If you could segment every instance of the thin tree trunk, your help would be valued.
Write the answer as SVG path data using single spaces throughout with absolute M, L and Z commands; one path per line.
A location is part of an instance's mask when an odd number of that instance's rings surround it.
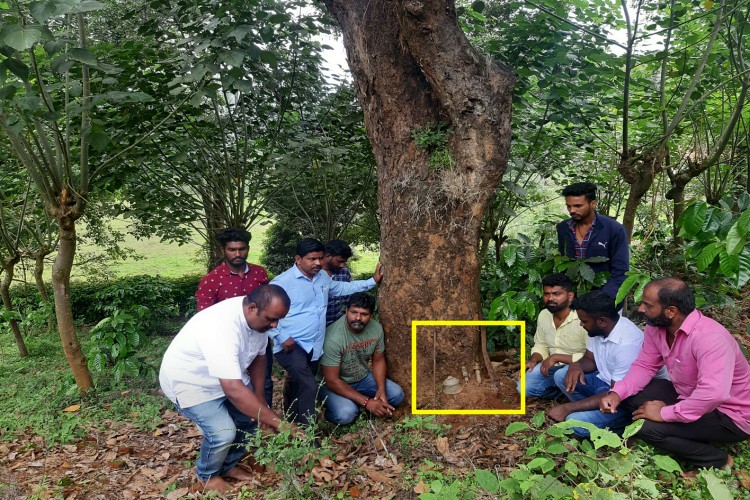
M 87 360 L 75 331 L 70 298 L 70 278 L 76 247 L 76 240 L 75 219 L 62 214 L 61 218 L 56 216 L 59 227 L 59 243 L 58 252 L 52 270 L 52 283 L 54 295 L 56 318 L 63 348 L 78 388 L 81 392 L 85 392 L 93 387 L 93 381 L 87 365 Z M 63 201 L 59 210 L 64 211 L 67 207 Z
M 18 254 L 13 257 L 3 259 L 3 266 L 5 275 L 0 286 L 0 292 L 5 309 L 10 312 L 14 311 L 11 298 L 9 291 L 14 274 L 14 268 L 20 259 Z M 8 319 L 13 336 L 21 357 L 28 357 L 28 351 L 19 327 L 17 319 L 12 318 Z
M 45 284 L 43 279 L 44 265 L 44 260 L 48 254 L 41 250 L 34 254 L 34 258 L 35 264 L 33 272 L 36 286 L 42 300 L 46 303 L 50 303 L 50 298 Z
M 348 59 L 378 168 L 379 204 L 381 216 L 381 258 L 385 275 L 379 291 L 380 319 L 386 333 L 386 349 L 389 356 L 389 374 L 410 392 L 411 372 L 411 324 L 413 320 L 480 320 L 478 247 L 481 218 L 506 168 L 510 141 L 511 96 L 515 78 L 512 71 L 476 54 L 458 25 L 453 1 L 329 0 L 323 1 L 341 26 Z M 432 380 L 435 375 L 439 381 L 448 374 L 460 377 L 460 366 L 474 364 L 476 328 L 441 328 L 433 341 L 432 329 L 417 331 L 417 404 L 423 406 L 433 401 Z M 451 160 L 450 165 L 431 169 L 429 153 L 417 147 L 412 135 L 444 123 Z M 438 368 L 433 373 L 433 354 Z

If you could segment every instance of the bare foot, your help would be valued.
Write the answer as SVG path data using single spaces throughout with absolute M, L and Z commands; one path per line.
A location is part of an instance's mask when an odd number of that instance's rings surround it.
M 734 461 L 732 456 L 728 455 L 727 463 L 725 465 L 722 469 L 730 473 L 734 465 Z
M 253 480 L 254 476 L 240 467 L 234 467 L 228 471 L 223 474 L 223 477 L 228 478 L 234 479 L 240 481 L 248 481 Z
M 215 476 L 206 481 L 205 483 L 201 482 L 204 490 L 213 491 L 225 492 L 231 490 L 231 485 L 220 476 Z

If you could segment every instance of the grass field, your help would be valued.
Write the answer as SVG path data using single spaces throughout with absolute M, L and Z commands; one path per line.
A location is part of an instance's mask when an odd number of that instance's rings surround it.
M 115 261 L 107 266 L 107 271 L 115 276 L 150 275 L 159 275 L 167 277 L 177 277 L 205 273 L 200 238 L 197 234 L 191 243 L 180 245 L 176 243 L 162 242 L 159 238 L 137 239 L 129 233 L 127 220 L 115 220 L 112 225 L 115 230 L 127 234 L 121 246 L 134 252 L 134 257 L 119 261 Z M 354 247 L 355 256 L 348 265 L 354 275 L 373 272 L 377 263 L 379 253 Z M 259 263 L 264 250 L 265 234 L 269 225 L 256 224 L 251 230 L 252 238 L 250 244 L 249 262 Z M 103 254 L 102 249 L 93 245 L 84 243 L 79 245 L 77 251 L 80 256 L 90 257 Z M 85 279 L 98 273 L 79 265 L 74 267 L 72 279 Z M 45 280 L 49 281 L 51 276 L 51 259 L 45 270 Z M 24 280 L 24 269 L 20 268 L 17 272 L 17 279 Z M 30 270 L 26 270 L 26 280 L 33 281 Z

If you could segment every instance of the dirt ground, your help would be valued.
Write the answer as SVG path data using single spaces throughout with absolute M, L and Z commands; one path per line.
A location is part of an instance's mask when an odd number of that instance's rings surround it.
M 106 422 L 99 428 L 87 429 L 87 437 L 77 443 L 46 449 L 40 437 L 31 436 L 0 444 L 0 499 L 21 498 L 35 495 L 39 498 L 96 499 L 202 498 L 190 463 L 195 459 L 202 438 L 196 427 L 172 410 L 164 412 L 162 424 L 156 431 L 148 432 L 129 425 Z M 403 480 L 404 468 L 425 459 L 449 467 L 458 474 L 475 468 L 504 469 L 513 467 L 524 451 L 513 439 L 505 436 L 504 431 L 510 416 L 446 416 L 437 420 L 453 425 L 445 437 L 432 436 L 407 449 L 394 438 L 396 421 L 367 425 L 365 431 L 360 430 L 334 438 L 335 456 L 318 462 L 312 470 L 316 483 L 328 486 L 331 495 L 342 492 L 356 498 L 417 498 L 414 484 Z M 235 492 L 244 486 L 262 497 L 264 491 L 275 488 L 282 478 L 268 469 L 257 473 L 254 481 L 236 484 Z
M 77 499 L 100 499 L 203 498 L 192 465 L 198 453 L 202 437 L 196 426 L 172 409 L 162 413 L 162 422 L 155 431 L 139 429 L 132 425 L 104 421 L 98 426 L 85 429 L 86 437 L 73 444 L 47 448 L 42 438 L 31 434 L 9 442 L 0 442 L 0 500 L 30 497 Z M 512 468 L 525 452 L 513 437 L 506 437 L 503 432 L 509 421 L 529 418 L 540 408 L 533 404 L 526 416 L 486 415 L 449 415 L 436 417 L 436 422 L 452 425 L 444 437 L 440 437 L 429 431 L 395 429 L 407 410 L 403 404 L 393 419 L 367 422 L 352 432 L 340 431 L 331 434 L 335 456 L 317 462 L 312 472 L 316 484 L 326 487 L 331 496 L 341 492 L 355 498 L 417 498 L 413 482 L 405 481 L 405 469 L 426 459 L 458 474 L 478 468 L 501 470 Z M 456 403 L 469 408 L 519 408 L 513 377 L 519 366 L 510 362 L 496 368 L 502 386 L 499 393 L 486 379 L 482 385 L 468 383 Z M 234 496 L 243 486 L 263 498 L 264 492 L 276 490 L 282 478 L 272 470 L 255 469 L 256 478 L 252 482 L 236 483 Z M 282 381 L 276 379 L 274 407 L 280 407 Z

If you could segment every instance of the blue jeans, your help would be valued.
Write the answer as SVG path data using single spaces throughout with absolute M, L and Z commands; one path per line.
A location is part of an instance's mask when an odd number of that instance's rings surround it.
M 360 405 L 347 398 L 338 395 L 329 390 L 324 384 L 320 390 L 319 397 L 324 403 L 326 407 L 325 412 L 325 417 L 329 422 L 340 425 L 352 423 L 357 417 L 360 411 Z M 363 379 L 355 383 L 349 384 L 352 388 L 368 397 L 374 397 L 378 388 L 371 371 Z M 404 393 L 401 387 L 393 381 L 386 379 L 386 385 L 385 389 L 387 402 L 391 405 L 395 407 L 402 403 L 404 397 Z
M 225 396 L 217 399 L 186 408 L 176 405 L 179 412 L 194 422 L 199 428 L 204 438 L 201 445 L 199 458 L 196 463 L 196 471 L 199 481 L 205 482 L 212 477 L 223 474 L 235 467 L 246 451 L 246 444 L 257 429 L 257 422 L 240 412 Z M 248 383 L 248 387 L 252 390 L 252 386 Z
M 577 420 L 591 423 L 600 428 L 608 428 L 614 432 L 621 434 L 624 429 L 632 420 L 630 414 L 618 408 L 616 412 L 612 414 L 602 412 L 598 409 L 584 411 L 574 412 L 567 416 L 565 420 Z M 556 372 L 555 376 L 555 382 L 557 386 L 566 396 L 571 401 L 578 401 L 600 393 L 609 391 L 612 387 L 597 377 L 599 371 L 595 371 L 590 373 L 585 374 L 585 385 L 579 382 L 572 393 L 565 390 L 564 376 L 559 378 Z M 586 438 L 589 437 L 589 431 L 582 428 L 574 427 L 573 429 L 576 435 Z
M 526 398 L 540 398 L 553 399 L 562 395 L 555 382 L 555 377 L 562 376 L 563 381 L 568 369 L 568 364 L 556 365 L 550 368 L 549 375 L 545 377 L 541 372 L 541 363 L 538 363 L 531 371 L 526 373 Z M 517 390 L 520 394 L 520 379 L 517 384 Z

